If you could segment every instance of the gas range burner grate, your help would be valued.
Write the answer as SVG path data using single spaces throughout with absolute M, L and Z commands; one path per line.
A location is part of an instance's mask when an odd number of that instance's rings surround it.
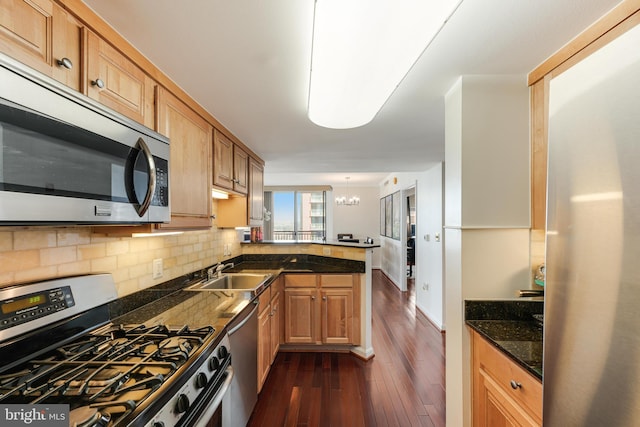
M 0 376 L 0 403 L 69 403 L 75 416 L 88 418 L 89 425 L 117 425 L 118 421 L 129 414 L 187 362 L 215 331 L 211 326 L 193 330 L 186 327 L 172 328 L 163 325 L 151 327 L 118 325 L 105 327 L 67 343 Z

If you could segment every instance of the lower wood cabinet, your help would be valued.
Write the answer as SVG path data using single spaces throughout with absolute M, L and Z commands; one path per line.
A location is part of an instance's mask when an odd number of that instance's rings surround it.
M 359 276 L 352 274 L 332 274 L 328 275 L 300 274 L 286 274 L 285 279 L 285 337 L 284 342 L 288 344 L 340 344 L 351 345 L 360 343 L 358 330 L 360 309 L 359 299 L 354 296 L 359 294 Z
M 541 382 L 518 365 L 476 332 L 472 330 L 473 374 L 473 427 L 527 426 L 542 426 L 542 386 Z
M 280 345 L 282 333 L 282 317 L 280 308 L 282 296 L 282 277 L 280 277 L 267 289 L 260 295 L 259 302 L 258 329 L 258 391 L 259 393 L 269 372 L 271 365 L 277 354 Z

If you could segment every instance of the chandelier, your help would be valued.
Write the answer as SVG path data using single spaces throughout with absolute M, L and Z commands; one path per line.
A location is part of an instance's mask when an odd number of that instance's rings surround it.
M 357 195 L 347 196 L 343 195 L 339 196 L 336 196 L 336 204 L 339 205 L 350 206 L 359 205 L 360 199 Z M 347 195 L 349 194 L 349 183 L 350 177 L 346 177 L 347 187 L 346 185 L 347 190 L 346 191 Z

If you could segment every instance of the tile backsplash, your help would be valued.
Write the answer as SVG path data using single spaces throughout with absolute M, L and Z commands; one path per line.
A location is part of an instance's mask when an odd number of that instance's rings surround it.
M 232 229 L 218 229 L 214 226 L 210 230 L 185 232 L 184 234 L 147 237 L 114 237 L 92 233 L 92 227 L 4 227 L 0 229 L 0 287 L 27 282 L 74 275 L 107 272 L 112 273 L 120 297 L 150 287 L 195 270 L 201 269 L 227 258 L 239 255 L 241 251 L 236 231 Z M 152 279 L 152 261 L 161 257 L 163 261 L 163 276 L 158 279 Z M 231 249 L 231 256 L 223 256 L 225 245 Z

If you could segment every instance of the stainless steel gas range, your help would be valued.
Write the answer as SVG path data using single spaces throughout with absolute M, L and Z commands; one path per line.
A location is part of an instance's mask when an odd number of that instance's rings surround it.
M 109 317 L 108 303 L 118 297 L 111 276 L 104 274 L 61 279 L 0 289 L 0 360 L 4 361 L 0 369 L 0 405 L 23 405 L 25 410 L 34 405 L 69 405 L 69 426 L 120 426 L 187 427 L 205 425 L 222 425 L 222 402 L 233 376 L 228 335 L 212 326 L 199 326 L 164 324 L 113 324 Z

